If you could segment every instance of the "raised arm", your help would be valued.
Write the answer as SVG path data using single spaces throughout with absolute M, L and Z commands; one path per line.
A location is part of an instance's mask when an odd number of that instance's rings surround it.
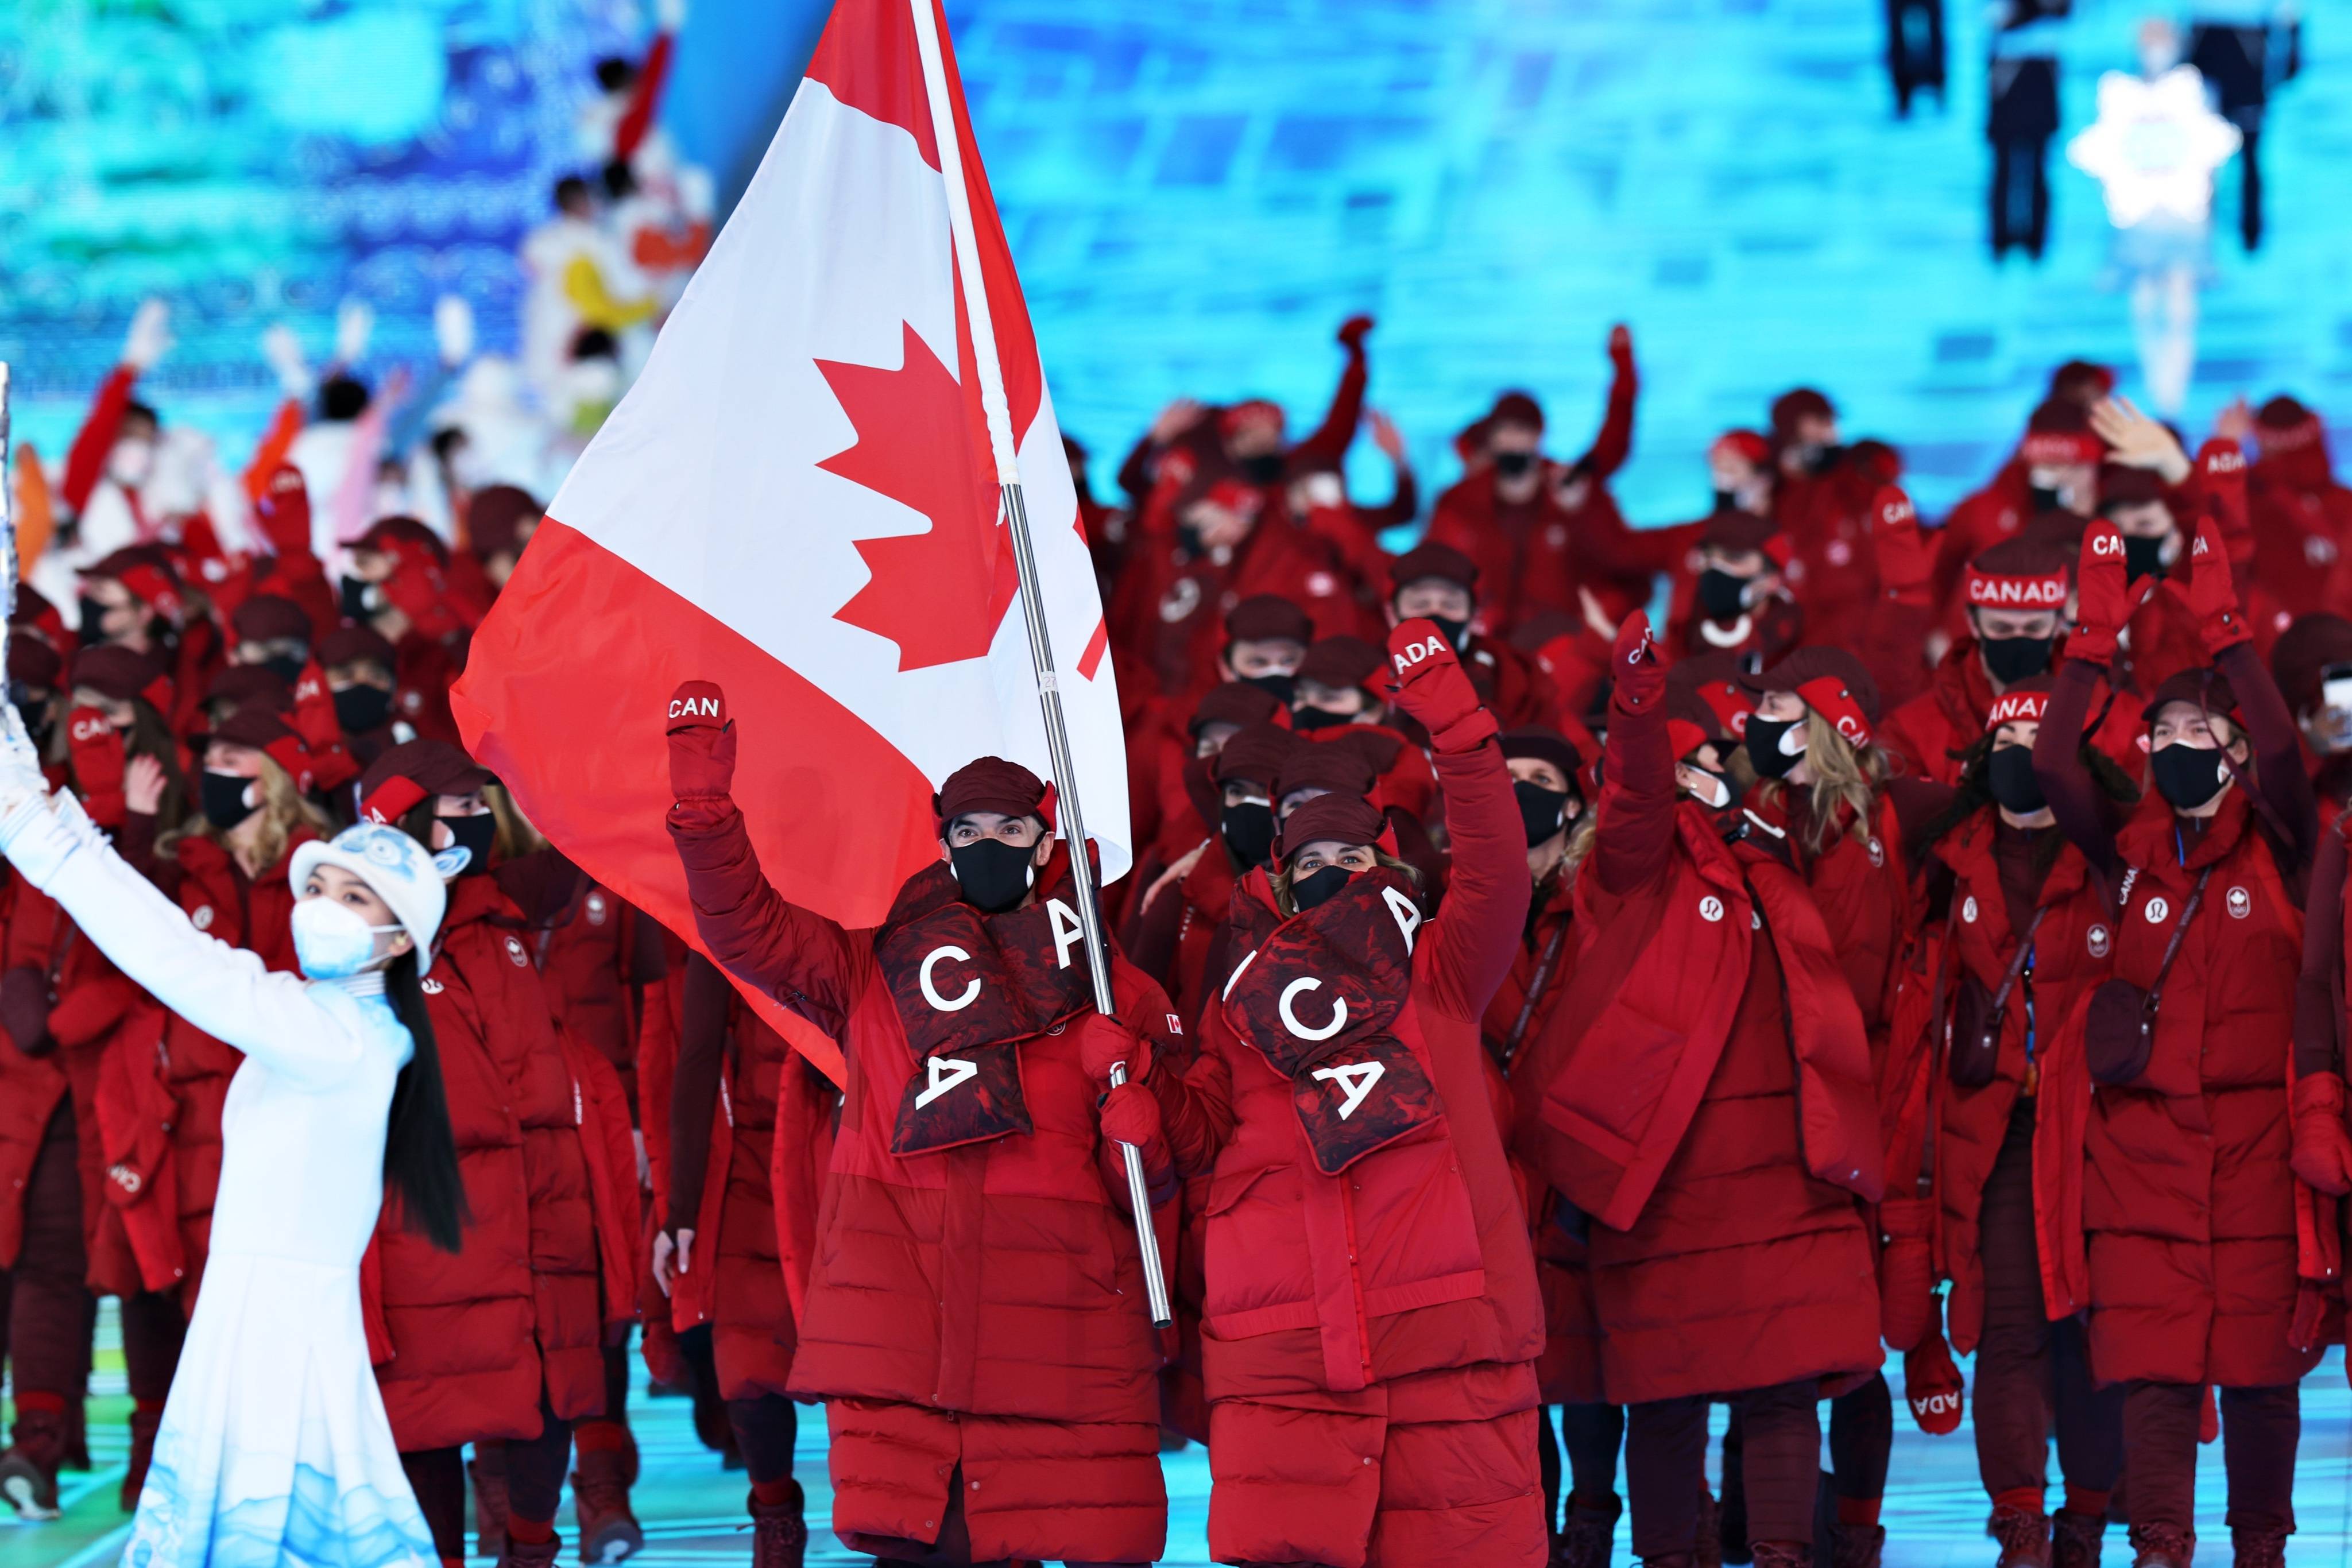
M 1622 896 L 1648 885 L 1665 873 L 1676 829 L 1675 755 L 1669 737 L 1664 702 L 1665 673 L 1651 643 L 1646 613 L 1638 611 L 1621 624 L 1610 661 L 1614 682 L 1604 751 L 1603 781 L 1593 854 L 1593 865 L 1605 892 Z
M 1295 459 L 1318 459 L 1335 466 L 1340 463 L 1352 442 L 1360 418 L 1368 380 L 1368 364 L 1362 340 L 1374 325 L 1370 316 L 1356 316 L 1344 322 L 1337 337 L 1349 358 L 1324 420 L 1319 427 L 1294 448 Z
M 1509 775 L 1495 739 L 1500 727 L 1479 701 L 1448 640 L 1427 620 L 1405 621 L 1391 632 L 1389 646 L 1398 706 L 1426 728 L 1444 797 L 1453 859 L 1444 915 L 1435 924 L 1426 963 L 1414 966 L 1447 990 L 1464 1017 L 1477 1019 L 1509 970 L 1532 896 L 1524 835 Z
M 1933 622 L 1934 553 L 1921 535 L 1914 505 L 1901 489 L 1888 485 L 1875 493 L 1869 515 L 1880 589 L 1864 629 L 1864 663 L 1878 684 L 1881 712 L 1891 713 L 1927 685 L 1928 670 L 1923 656 L 1923 632 Z
M 1596 482 L 1604 482 L 1622 467 L 1631 452 L 1639 385 L 1629 329 L 1621 324 L 1612 329 L 1608 347 L 1613 374 L 1602 425 L 1578 465 Z
M 2127 581 L 2122 538 L 2111 523 L 2100 518 L 2086 529 L 2077 570 L 2078 616 L 2033 750 L 2033 768 L 2059 827 L 2098 871 L 2111 882 L 2120 871 L 2112 822 L 2103 797 L 2080 756 L 2090 704 L 2115 655 L 2118 633 L 2137 604 Z
M 2315 798 L 2304 761 L 2300 733 L 2272 675 L 2253 649 L 2251 628 L 2241 608 L 2220 525 L 2210 514 L 2200 525 L 2191 554 L 2190 606 L 2197 614 L 2205 651 L 2229 682 L 2245 724 L 2261 798 L 2287 828 L 2291 841 L 2280 846 L 2291 854 L 2295 871 L 2308 872 L 2316 852 L 2318 837 Z
M 828 1030 L 837 1029 L 848 1011 L 852 955 L 851 939 L 838 924 L 786 902 L 766 880 L 741 814 L 730 796 L 737 739 L 719 689 L 709 682 L 689 681 L 679 685 L 669 705 L 669 759 L 675 802 L 667 816 L 667 823 L 684 866 L 698 933 L 714 960 Z
M 263 1062 L 274 1075 L 316 1090 L 338 1084 L 362 1063 L 364 1043 L 314 998 L 301 977 L 269 971 L 258 955 L 207 937 L 194 929 L 183 911 L 118 855 L 69 793 L 21 795 L 0 824 L 0 849 L 25 876 L 64 908 L 84 933 L 126 976 L 196 1027 Z

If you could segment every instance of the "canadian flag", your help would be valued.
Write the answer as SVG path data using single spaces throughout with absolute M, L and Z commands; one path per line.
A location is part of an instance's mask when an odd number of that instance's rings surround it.
M 477 637 L 451 704 L 468 748 L 505 782 L 537 826 L 591 874 L 694 941 L 683 877 L 667 834 L 666 701 L 683 678 L 720 683 L 740 733 L 735 787 L 766 873 L 786 898 L 853 927 L 878 925 L 905 878 L 940 854 L 929 805 L 936 785 L 975 757 L 1003 755 L 1052 779 L 1001 484 L 1021 483 L 1080 794 L 1107 881 L 1130 862 L 1123 740 L 1101 607 L 1030 321 L 971 131 L 937 0 L 839 0 L 788 112 L 745 195 L 667 321 L 639 379 L 583 455 Z M 831 1042 L 753 997 L 804 1053 L 838 1071 Z

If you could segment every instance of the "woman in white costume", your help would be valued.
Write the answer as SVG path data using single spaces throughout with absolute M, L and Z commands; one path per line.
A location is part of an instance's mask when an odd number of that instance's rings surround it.
M 274 1568 L 282 1563 L 358 1568 L 436 1563 L 429 1535 L 400 1463 L 366 1351 L 357 1270 L 390 1182 L 409 1222 L 456 1251 L 462 1204 L 455 1150 L 419 983 L 444 907 L 443 866 L 404 832 L 367 823 L 295 852 L 293 937 L 307 979 L 266 970 L 259 957 L 198 934 L 180 909 L 119 857 L 68 792 L 51 795 L 13 710 L 0 719 L 0 851 L 125 973 L 171 1009 L 245 1053 L 223 1109 L 224 1150 L 209 1259 L 123 1561 L 131 1568 Z

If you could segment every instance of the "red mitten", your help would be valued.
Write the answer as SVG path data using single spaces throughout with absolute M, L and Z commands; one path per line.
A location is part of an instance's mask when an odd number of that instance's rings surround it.
M 2209 656 L 2217 657 L 2227 649 L 2250 641 L 2252 634 L 2240 606 L 2220 527 L 2210 515 L 2200 523 L 2191 552 L 2191 571 L 2188 592 L 2189 607 L 2198 619 L 2201 641 Z
M 1109 1088 L 1112 1066 L 1124 1062 L 1129 1083 L 1140 1083 L 1148 1077 L 1151 1063 L 1150 1047 L 1141 1036 L 1116 1019 L 1097 1013 L 1088 1016 L 1080 1026 L 1081 1066 L 1090 1081 L 1103 1088 Z
M 1657 654 L 1646 612 L 1636 609 L 1620 625 L 1610 658 L 1610 671 L 1613 685 L 1612 704 L 1624 713 L 1643 712 L 1661 699 L 1666 685 L 1666 669 Z
M 720 687 L 711 682 L 686 681 L 677 687 L 668 704 L 667 717 L 670 773 L 674 797 L 679 800 L 724 797 L 729 793 L 736 758 L 736 737 Z
M 1889 1198 L 1880 1204 L 1879 1214 L 1883 1242 L 1879 1259 L 1880 1304 L 1883 1339 L 1893 1349 L 1907 1352 L 1924 1343 L 1937 1322 L 1932 1249 L 1936 1214 L 1934 1198 Z
M 1358 314 L 1347 319 L 1337 332 L 1337 341 L 1352 352 L 1360 352 L 1363 340 L 1372 330 L 1375 324 L 1374 318 L 1368 314 Z
M 2121 534 L 2108 520 L 2094 519 L 2084 536 L 2077 572 L 2078 615 L 2076 628 L 2067 642 L 2069 654 L 2101 665 L 2111 662 L 2116 650 L 2118 635 L 2136 607 L 2129 586 L 2124 543 Z
M 1882 592 L 1890 600 L 1924 608 L 1928 604 L 1935 554 L 1927 545 L 1920 530 L 1915 507 L 1906 494 L 1897 486 L 1888 486 L 1879 488 L 1871 505 L 1872 531 Z
M 1391 631 L 1388 645 L 1397 704 L 1427 730 L 1436 749 L 1454 753 L 1469 749 L 1498 732 L 1496 721 L 1483 706 L 1451 643 L 1433 623 L 1423 618 L 1403 622 Z
M 68 747 L 74 780 L 80 793 L 85 811 L 99 827 L 121 828 L 128 812 L 124 796 L 124 772 L 127 759 L 123 741 L 103 713 L 95 707 L 78 706 L 68 716 Z
M 311 510 L 306 483 L 299 469 L 283 464 L 269 476 L 255 504 L 255 516 L 275 555 L 282 559 L 311 558 Z
M 1630 329 L 1622 322 L 1612 326 L 1607 342 L 1607 352 L 1612 362 L 1622 369 L 1631 369 L 1633 359 L 1633 347 Z
M 2246 464 L 2238 442 L 2227 437 L 2211 437 L 2200 449 L 2196 462 L 2197 486 L 2217 515 L 2223 542 L 2236 557 L 2242 539 L 2249 551 L 2252 543 Z
M 2291 1167 L 2297 1177 L 2318 1192 L 2336 1196 L 2352 1195 L 2352 1134 L 2347 1134 L 2345 1113 L 2347 1086 L 2338 1072 L 2324 1071 L 2304 1075 L 2294 1082 L 2291 1100 L 2292 1138 Z
M 1949 1435 L 1960 1426 L 1965 1402 L 1965 1385 L 1939 1325 L 1916 1348 L 1906 1353 L 1904 1364 L 1906 1394 L 1916 1425 L 1924 1432 L 1935 1436 Z

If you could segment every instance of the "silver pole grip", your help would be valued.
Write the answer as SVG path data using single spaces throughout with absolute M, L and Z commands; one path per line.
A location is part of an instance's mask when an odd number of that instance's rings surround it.
M 1108 950 L 1101 917 L 1094 867 L 1089 858 L 1072 755 L 1055 673 L 1021 485 L 1009 482 L 1000 490 L 1014 554 L 1021 602 L 1037 683 L 1049 760 L 1056 787 L 1060 832 L 1068 845 L 1078 914 L 1097 1011 L 1107 1018 L 1117 1016 Z M 1121 1144 L 1151 1321 L 1159 1328 L 1174 1322 L 1152 1220 L 1148 1182 L 1139 1149 Z M 1123 1063 L 1111 1074 L 1114 1088 L 1126 1082 Z

